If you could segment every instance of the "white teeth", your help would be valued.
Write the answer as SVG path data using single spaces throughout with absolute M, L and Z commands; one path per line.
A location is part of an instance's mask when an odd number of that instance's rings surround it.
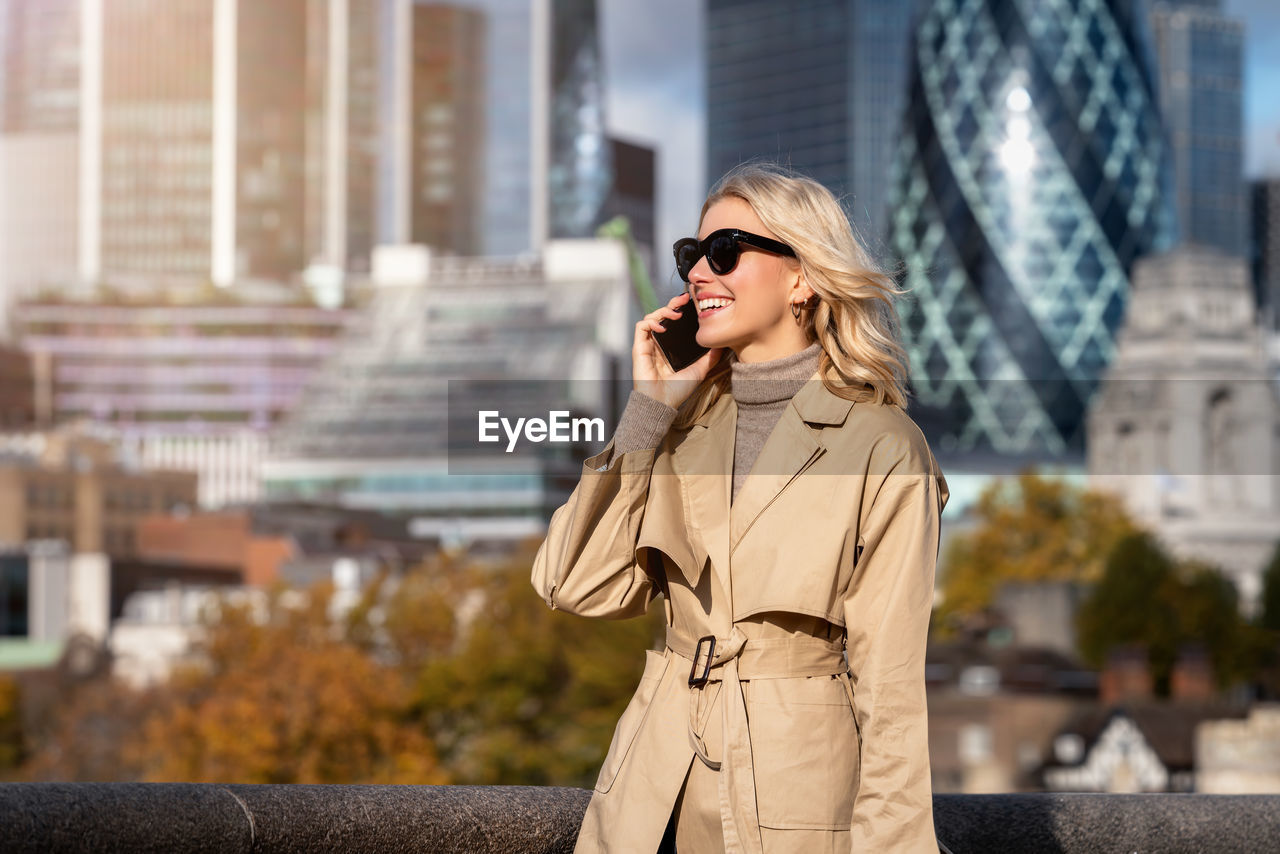
M 722 298 L 712 298 L 698 303 L 699 311 L 715 308 L 722 307 L 729 304 L 733 300 Z

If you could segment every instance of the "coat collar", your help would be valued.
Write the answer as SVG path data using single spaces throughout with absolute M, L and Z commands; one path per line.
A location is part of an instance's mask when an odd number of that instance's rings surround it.
M 731 553 L 765 508 L 827 449 L 818 439 L 821 430 L 810 425 L 830 426 L 843 424 L 854 403 L 828 391 L 817 370 L 791 400 L 764 445 L 737 497 L 731 502 L 737 406 L 730 393 L 725 392 L 692 426 L 673 457 L 674 466 L 685 477 L 692 529 L 687 535 L 700 538 L 726 594 L 732 597 L 729 569 Z M 697 577 L 688 581 L 696 585 Z
M 788 409 L 795 408 L 802 421 L 826 425 L 838 425 L 843 423 L 853 405 L 853 401 L 845 399 L 829 391 L 823 382 L 819 371 L 815 371 L 806 383 L 794 396 Z M 732 395 L 726 391 L 710 409 L 693 422 L 694 426 L 712 427 L 726 416 L 724 409 L 731 408 Z

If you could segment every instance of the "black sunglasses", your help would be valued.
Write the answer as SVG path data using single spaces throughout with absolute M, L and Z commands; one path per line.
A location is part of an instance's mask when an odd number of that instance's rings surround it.
M 700 241 L 695 238 L 684 238 L 676 241 L 673 247 L 677 271 L 683 281 L 688 282 L 689 273 L 702 257 L 706 257 L 712 271 L 718 275 L 725 275 L 736 267 L 741 253 L 740 242 L 775 254 L 795 257 L 794 249 L 778 241 L 733 228 L 716 230 Z

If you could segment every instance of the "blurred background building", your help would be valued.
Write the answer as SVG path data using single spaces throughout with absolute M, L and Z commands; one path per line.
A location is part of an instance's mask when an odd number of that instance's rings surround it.
M 526 389 L 543 414 L 559 407 L 613 417 L 621 407 L 614 394 L 629 375 L 631 285 L 624 250 L 613 241 L 572 240 L 548 242 L 540 259 L 505 261 L 437 256 L 420 247 L 383 247 L 375 255 L 375 294 L 362 318 L 274 435 L 263 478 L 267 501 L 301 500 L 411 514 L 413 534 L 451 541 L 534 536 L 569 492 L 580 470 L 580 457 L 487 459 L 470 469 L 449 437 L 475 436 L 474 411 L 487 399 L 486 407 L 515 412 L 518 403 L 496 396 L 499 381 Z M 468 380 L 482 380 L 472 391 L 462 384 Z
M 413 9 L 412 118 L 410 125 L 410 179 L 407 186 L 411 191 L 409 242 L 425 244 L 462 255 L 478 255 L 482 253 L 484 228 L 480 189 L 484 186 L 483 153 L 485 144 L 484 101 L 485 18 L 480 12 L 446 7 L 419 5 Z
M 887 225 L 887 175 L 897 145 L 909 67 L 907 59 L 913 14 L 921 4 L 916 0 L 826 0 L 784 5 L 763 0 L 709 0 L 706 6 L 707 124 L 707 175 L 712 181 L 743 161 L 758 157 L 778 161 L 815 178 L 843 198 L 855 227 L 875 245 Z
M 1280 329 L 1280 177 L 1252 182 L 1250 189 L 1252 222 L 1251 233 L 1251 256 L 1254 293 L 1267 327 L 1274 332 Z M 1273 353 L 1280 362 L 1280 350 Z
M 379 40 L 380 0 L 309 0 L 306 7 L 305 148 L 305 253 L 311 276 L 341 277 L 342 270 L 367 271 L 370 251 L 377 242 L 381 127 L 381 46 Z
M 645 265 L 649 279 L 654 280 L 663 266 L 665 254 L 658 245 L 656 152 L 652 147 L 610 136 L 609 142 L 614 175 L 609 194 L 602 204 L 600 219 L 607 221 L 615 217 L 625 217 L 630 234 Z
M 1223 569 L 1236 584 L 1245 613 L 1256 614 L 1263 585 L 1262 575 L 1280 534 L 1280 442 L 1280 398 L 1274 380 L 1266 330 L 1257 318 L 1246 260 L 1199 244 L 1142 259 L 1135 266 L 1128 318 L 1118 337 L 1116 356 L 1088 413 L 1088 454 L 1091 483 L 1119 494 L 1134 517 L 1158 532 L 1183 556 L 1197 558 Z
M 185 280 L 195 287 L 209 280 L 227 287 L 240 278 L 286 278 L 305 265 L 306 0 L 288 0 L 267 4 L 237 0 L 116 3 L 84 0 L 82 102 L 81 277 L 90 282 L 105 280 L 121 287 L 174 287 Z
M 0 268 L 1 318 L 7 318 L 8 301 L 44 286 L 74 281 L 78 270 L 80 55 L 80 0 L 14 0 L 5 4 L 0 40 L 0 173 Z
M 1173 149 L 1175 200 L 1181 241 L 1206 245 L 1236 257 L 1246 254 L 1248 241 L 1248 216 L 1243 169 L 1242 73 L 1243 69 L 1243 24 L 1223 13 L 1221 0 L 1150 0 L 1150 17 L 1159 72 L 1158 87 L 1160 111 Z
M 300 294 L 284 289 L 270 293 L 243 288 L 236 292 L 250 301 L 168 304 L 160 297 L 143 304 L 114 304 L 101 301 L 23 302 L 13 308 L 14 335 L 31 358 L 35 427 L 87 422 L 108 433 L 141 465 L 200 473 L 200 504 L 209 508 L 260 498 L 260 466 L 266 451 L 268 430 L 295 406 L 308 382 L 335 349 L 337 337 L 359 317 L 353 309 L 331 310 L 297 302 Z
M 963 5 L 937 0 L 921 18 L 914 49 L 904 133 L 892 183 L 891 249 L 906 263 L 905 284 L 916 294 L 902 312 L 919 406 L 913 411 L 944 454 L 989 449 L 1004 455 L 1081 453 L 1085 407 L 1111 357 L 1127 301 L 1129 269 L 1141 254 L 1171 245 L 1174 235 L 1171 160 L 1153 93 L 1157 89 L 1141 5 L 1122 0 L 1085 6 L 1055 1 L 1033 11 L 1015 0 Z

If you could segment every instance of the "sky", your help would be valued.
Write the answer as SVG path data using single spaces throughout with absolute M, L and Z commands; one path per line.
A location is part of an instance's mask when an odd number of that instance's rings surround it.
M 705 138 L 705 77 L 702 66 L 703 38 L 703 0 L 599 0 L 602 51 L 605 59 L 608 123 L 618 136 L 658 147 L 658 260 L 666 261 L 665 247 L 693 230 L 709 179 L 704 174 Z M 1280 0 L 1224 0 L 1226 14 L 1244 23 L 1245 46 L 1244 71 L 1245 174 L 1249 177 L 1280 176 L 1280 78 Z M 654 286 L 671 294 L 678 292 L 673 276 L 659 277 Z

